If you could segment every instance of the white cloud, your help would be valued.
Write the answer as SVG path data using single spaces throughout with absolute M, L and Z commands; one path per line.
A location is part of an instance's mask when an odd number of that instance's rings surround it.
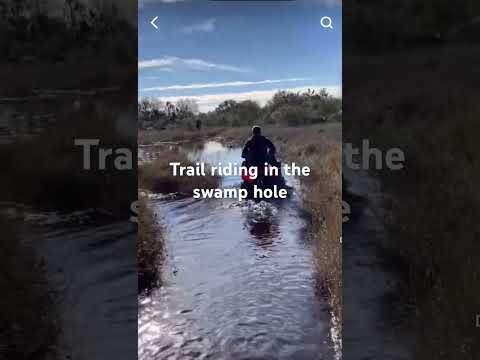
M 162 86 L 139 89 L 143 92 L 158 91 L 197 89 L 215 88 L 228 87 L 234 87 L 245 86 L 258 85 L 279 83 L 288 82 L 296 82 L 310 80 L 306 78 L 291 78 L 287 79 L 266 80 L 256 81 L 237 81 L 218 83 L 206 83 L 198 84 L 178 85 Z
M 167 68 L 170 66 L 174 65 L 174 60 L 171 58 L 163 58 L 161 59 L 157 59 L 141 61 L 138 64 L 138 66 L 139 70 L 153 68 L 158 69 Z
M 187 26 L 182 29 L 182 32 L 186 34 L 192 34 L 198 32 L 211 32 L 215 30 L 215 26 L 216 20 L 215 18 L 211 18 L 201 22 L 192 24 L 192 25 Z
M 296 92 L 302 92 L 311 89 L 317 90 L 324 89 L 330 94 L 334 96 L 341 97 L 342 95 L 342 91 L 340 86 L 331 86 L 311 85 L 313 86 L 291 88 L 287 89 L 283 88 L 255 91 L 235 93 L 210 94 L 206 95 L 197 95 L 187 96 L 189 95 L 176 96 L 158 97 L 163 101 L 177 102 L 179 99 L 190 98 L 196 100 L 199 106 L 199 110 L 202 112 L 206 112 L 214 110 L 221 102 L 232 99 L 236 101 L 241 101 L 250 100 L 255 101 L 262 106 L 266 104 L 273 96 L 277 92 L 282 90 Z
M 203 71 L 215 70 L 222 71 L 238 72 L 242 73 L 251 71 L 248 69 L 230 65 L 213 63 L 200 59 L 187 59 L 175 57 L 166 56 L 158 59 L 140 61 L 138 64 L 138 70 L 157 68 L 155 69 L 166 68 L 185 68 Z

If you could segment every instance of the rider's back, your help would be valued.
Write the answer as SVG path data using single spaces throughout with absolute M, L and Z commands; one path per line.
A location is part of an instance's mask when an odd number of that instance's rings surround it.
M 272 147 L 270 140 L 269 140 L 262 135 L 255 135 L 246 143 L 246 148 L 248 148 L 247 161 L 253 165 L 263 165 L 263 163 L 267 161 L 268 157 L 269 151 Z

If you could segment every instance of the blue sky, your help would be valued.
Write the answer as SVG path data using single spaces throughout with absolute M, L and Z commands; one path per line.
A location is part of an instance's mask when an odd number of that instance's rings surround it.
M 325 88 L 333 94 L 341 96 L 341 0 L 250 1 L 178 0 L 141 0 L 139 7 L 139 96 L 150 96 L 171 101 L 187 97 L 194 97 L 200 105 L 200 111 L 211 111 L 222 101 L 229 99 L 242 100 L 251 99 L 263 105 L 277 90 L 301 90 L 307 88 Z M 324 29 L 319 22 L 323 16 L 331 16 L 333 29 Z M 157 30 L 149 22 L 156 16 Z

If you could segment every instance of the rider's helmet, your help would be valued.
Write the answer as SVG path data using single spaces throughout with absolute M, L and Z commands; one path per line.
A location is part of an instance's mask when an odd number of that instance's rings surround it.
M 252 134 L 255 135 L 259 135 L 261 134 L 261 130 L 260 126 L 253 126 L 252 129 Z

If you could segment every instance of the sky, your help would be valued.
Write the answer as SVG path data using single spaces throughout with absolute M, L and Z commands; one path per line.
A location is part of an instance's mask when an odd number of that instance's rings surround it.
M 157 97 L 164 101 L 174 101 L 186 97 L 196 99 L 202 112 L 211 111 L 224 100 L 255 100 L 262 106 L 279 90 L 303 91 L 309 88 L 316 89 L 326 88 L 332 95 L 341 96 L 341 0 L 246 1 L 192 0 L 140 0 L 138 16 L 139 42 L 139 97 Z M 332 21 L 332 29 L 321 27 L 321 18 L 328 15 Z M 149 23 L 154 17 L 159 17 L 155 22 L 157 30 Z

